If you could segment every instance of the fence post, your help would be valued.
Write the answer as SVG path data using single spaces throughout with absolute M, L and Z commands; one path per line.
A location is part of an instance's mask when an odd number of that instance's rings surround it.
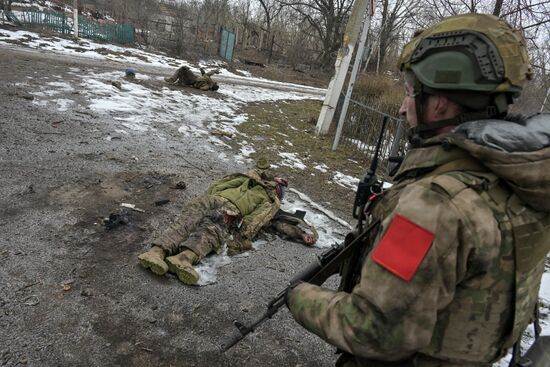
M 74 0 L 73 3 L 73 17 L 74 35 L 75 39 L 78 39 L 78 28 L 79 30 L 78 23 L 78 0 Z

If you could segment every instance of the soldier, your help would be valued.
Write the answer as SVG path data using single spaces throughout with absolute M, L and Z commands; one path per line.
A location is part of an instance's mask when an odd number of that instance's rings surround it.
M 342 282 L 338 292 L 303 282 L 287 293 L 287 304 L 296 321 L 342 351 L 336 366 L 392 366 L 441 367 L 490 366 L 504 356 L 534 317 L 542 273 L 550 242 L 550 115 L 544 114 L 529 117 L 507 115 L 508 107 L 519 94 L 531 75 L 524 37 L 502 20 L 490 15 L 470 14 L 451 17 L 417 34 L 404 49 L 399 62 L 405 78 L 405 95 L 400 111 L 411 127 L 411 147 L 394 179 L 395 185 L 376 198 L 366 216 L 374 228 L 368 241 L 355 257 L 361 259 L 354 268 L 351 259 L 341 268 Z
M 218 69 L 211 71 L 207 73 L 203 68 L 200 68 L 201 76 L 197 77 L 187 66 L 182 66 L 175 72 L 173 76 L 165 79 L 165 81 L 171 84 L 177 84 L 183 86 L 191 86 L 197 89 L 205 91 L 211 90 L 214 91 L 218 90 L 219 88 L 218 84 L 211 79 L 212 75 L 221 73 Z
M 311 246 L 317 241 L 317 231 L 299 218 L 288 219 L 288 214 L 280 214 L 280 201 L 288 184 L 284 178 L 276 177 L 268 170 L 269 166 L 265 160 L 259 159 L 256 168 L 243 174 L 235 174 L 227 176 L 212 185 L 205 194 L 195 199 L 184 211 L 179 219 L 152 242 L 152 248 L 138 257 L 140 264 L 146 268 L 150 268 L 155 274 L 162 275 L 169 271 L 176 274 L 179 280 L 188 285 L 198 284 L 199 276 L 193 266 L 211 252 L 220 253 L 227 242 L 229 256 L 251 249 L 253 240 L 262 228 L 270 227 L 291 239 Z

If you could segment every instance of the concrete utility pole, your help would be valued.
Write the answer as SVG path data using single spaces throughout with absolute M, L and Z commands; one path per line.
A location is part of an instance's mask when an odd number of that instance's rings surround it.
M 74 32 L 74 36 L 77 40 L 78 36 L 78 0 L 73 0 L 73 18 Z
M 325 98 L 318 120 L 316 127 L 316 134 L 326 134 L 328 131 L 333 118 L 336 106 L 342 89 L 357 40 L 367 7 L 367 0 L 356 0 L 354 4 L 350 18 L 346 26 L 343 45 L 339 51 L 337 57 L 335 64 L 335 74 L 329 84 Z M 369 0 L 372 4 L 373 0 Z
M 371 22 L 372 14 L 372 4 L 369 0 L 369 8 L 363 23 L 361 34 L 351 75 L 348 84 L 348 86 L 338 123 L 335 138 L 333 143 L 332 150 L 336 150 L 339 142 L 350 101 L 356 79 L 363 57 L 366 42 Z

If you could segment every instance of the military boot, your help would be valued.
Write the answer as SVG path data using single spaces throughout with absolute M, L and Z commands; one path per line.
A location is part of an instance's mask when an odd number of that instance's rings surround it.
M 165 77 L 164 79 L 167 83 L 172 84 L 174 84 L 176 82 L 176 78 L 172 77 Z
M 161 247 L 157 246 L 153 246 L 150 250 L 138 256 L 139 261 L 141 265 L 145 268 L 150 268 L 152 272 L 158 275 L 163 275 L 169 270 L 168 264 L 164 261 L 165 257 L 165 252 Z
M 176 255 L 168 257 L 166 259 L 170 272 L 175 273 L 180 281 L 188 285 L 196 285 L 199 279 L 199 275 L 193 267 L 192 265 L 198 260 L 198 256 L 194 252 L 190 250 L 186 250 Z

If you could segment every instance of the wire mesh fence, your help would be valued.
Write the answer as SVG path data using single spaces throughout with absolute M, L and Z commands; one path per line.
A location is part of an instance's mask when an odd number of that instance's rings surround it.
M 350 146 L 364 154 L 369 163 L 374 157 L 376 146 L 382 129 L 384 117 L 388 119 L 385 129 L 383 133 L 379 153 L 379 158 L 380 162 L 377 174 L 387 180 L 391 171 L 395 165 L 389 161 L 391 157 L 403 156 L 406 150 L 407 141 L 406 136 L 406 127 L 404 121 L 391 113 L 387 113 L 382 111 L 386 106 L 369 105 L 351 98 L 346 118 L 344 122 L 340 139 L 340 145 Z M 340 107 L 343 102 L 343 95 L 342 95 L 336 111 L 335 116 L 339 116 L 340 112 Z

